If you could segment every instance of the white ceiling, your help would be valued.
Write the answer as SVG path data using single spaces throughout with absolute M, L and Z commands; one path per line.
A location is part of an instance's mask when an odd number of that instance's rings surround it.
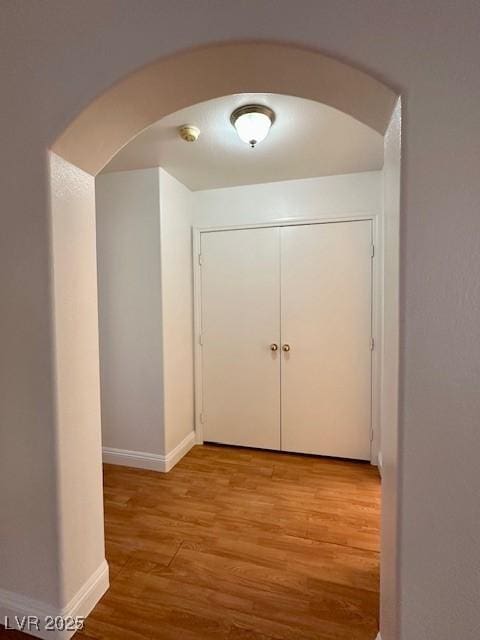
M 223 97 L 195 105 L 173 113 L 143 131 L 115 155 L 102 173 L 161 166 L 192 190 L 197 190 L 302 178 L 377 170 L 383 167 L 383 139 L 380 134 L 344 113 L 320 103 L 290 96 L 273 94 L 237 94 Z M 236 107 L 252 102 L 268 105 L 276 112 L 276 119 L 267 138 L 253 150 L 240 140 L 230 122 L 230 114 Z M 185 124 L 194 124 L 202 131 L 196 143 L 187 143 L 178 136 L 177 128 Z

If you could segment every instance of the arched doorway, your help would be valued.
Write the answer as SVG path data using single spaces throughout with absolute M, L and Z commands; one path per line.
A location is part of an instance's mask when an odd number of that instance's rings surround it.
M 86 107 L 52 145 L 51 166 L 52 246 L 55 308 L 54 329 L 56 338 L 58 461 L 62 460 L 62 472 L 58 478 L 58 490 L 63 502 L 62 517 L 59 527 L 62 532 L 62 601 L 67 606 L 89 583 L 88 597 L 75 604 L 79 610 L 87 612 L 108 586 L 108 578 L 104 560 L 101 494 L 98 377 L 98 353 L 95 251 L 95 211 L 93 178 L 119 149 L 141 131 L 167 114 L 192 104 L 231 93 L 258 92 L 284 93 L 322 102 L 349 114 L 387 137 L 387 166 L 390 172 L 386 185 L 385 207 L 398 208 L 399 160 L 399 98 L 390 88 L 363 72 L 320 53 L 280 44 L 241 43 L 206 47 L 155 62 L 130 75 Z M 395 590 L 396 454 L 396 425 L 393 411 L 390 426 L 391 453 L 384 452 L 385 509 L 382 560 L 386 568 L 382 591 L 385 595 L 381 614 L 387 621 L 393 617 L 392 594 Z M 392 300 L 387 354 L 393 371 L 382 387 L 390 389 L 389 406 L 396 404 L 395 370 L 396 320 L 395 298 Z M 389 272 L 391 279 L 399 281 L 394 266 Z M 392 234 L 392 243 L 399 240 Z

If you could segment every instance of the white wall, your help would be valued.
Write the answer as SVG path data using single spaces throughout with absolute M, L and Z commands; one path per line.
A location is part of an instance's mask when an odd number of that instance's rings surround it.
M 159 193 L 159 175 L 156 169 L 100 175 L 96 180 L 96 203 L 101 381 L 102 437 L 104 447 L 164 455 L 164 426 L 162 322 Z
M 286 218 L 307 217 L 327 217 L 333 215 L 364 214 L 377 214 L 382 212 L 382 172 L 372 172 L 296 180 L 201 191 L 194 192 L 194 226 L 208 226 L 259 223 Z
M 162 310 L 164 374 L 165 432 L 165 451 L 170 452 L 193 433 L 194 421 L 193 354 L 193 318 L 192 233 L 192 193 L 181 183 L 160 168 L 160 213 L 161 225 L 160 236 L 162 263 Z
M 193 443 L 193 328 L 191 242 L 191 192 L 162 169 L 108 173 L 97 177 L 96 184 L 101 386 L 103 447 L 107 450 L 104 458 L 109 462 L 163 469 L 165 457 L 190 435 Z
M 381 437 L 382 491 L 382 531 L 383 541 L 381 563 L 381 590 L 382 606 L 381 627 L 384 638 L 396 638 L 398 633 L 398 622 L 395 604 L 399 596 L 397 582 L 393 579 L 399 568 L 399 556 L 397 551 L 398 531 L 398 508 L 395 481 L 398 471 L 398 390 L 399 368 L 399 266 L 400 216 L 400 181 L 401 105 L 399 100 L 385 137 L 384 168 L 384 214 L 383 218 L 384 236 L 382 256 L 384 266 L 383 270 L 382 359 L 381 419 L 382 429 Z

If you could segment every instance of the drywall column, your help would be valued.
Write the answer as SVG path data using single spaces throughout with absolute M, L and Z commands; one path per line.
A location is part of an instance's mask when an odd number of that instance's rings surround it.
M 48 168 L 43 151 L 31 144 L 30 153 L 25 155 L 22 163 L 10 163 L 9 170 L 1 173 L 8 178 L 2 193 L 15 192 L 16 209 L 3 199 L 2 208 L 2 230 L 0 234 L 0 254 L 2 265 L 0 272 L 1 307 L 0 320 L 1 349 L 0 368 L 0 617 L 21 613 L 17 605 L 21 597 L 58 606 L 61 600 L 58 555 L 58 484 L 57 479 L 54 398 L 55 394 L 50 263 L 50 226 L 48 200 Z M 25 175 L 36 175 L 39 189 L 33 190 L 24 183 Z
M 99 365 L 96 264 L 94 178 L 57 156 L 50 154 L 52 231 L 52 253 L 54 308 L 53 321 L 55 338 L 56 406 L 56 453 L 58 490 L 57 503 L 58 546 L 60 577 L 60 607 L 68 607 L 87 585 L 92 591 L 82 595 L 78 614 L 87 613 L 108 587 L 108 568 L 105 561 L 104 542 L 101 452 Z
M 136 465 L 141 459 L 128 459 L 129 453 L 152 454 L 151 464 L 144 458 L 144 466 L 156 467 L 159 461 L 153 456 L 162 456 L 165 452 L 163 384 L 161 276 L 160 251 L 159 174 L 158 168 L 101 175 L 96 178 L 98 269 L 102 423 L 102 437 L 107 461 Z
M 50 362 L 46 357 L 43 378 L 38 374 L 38 390 L 34 384 L 25 391 L 34 397 L 41 390 L 45 405 L 50 400 L 51 406 L 47 415 L 38 416 L 30 414 L 28 394 L 24 402 L 23 419 L 1 423 L 11 427 L 7 434 L 2 427 L 1 470 L 7 476 L 2 484 L 8 501 L 2 506 L 0 561 L 0 621 L 7 615 L 12 625 L 14 616 L 39 615 L 40 630 L 29 628 L 30 633 L 44 637 L 53 633 L 40 631 L 47 615 L 87 615 L 108 587 L 108 569 L 105 559 L 104 547 L 100 428 L 99 368 L 97 315 L 94 185 L 92 177 L 53 154 L 48 154 L 51 180 L 50 207 L 49 235 L 36 237 L 48 242 L 50 271 L 49 290 L 40 290 L 50 312 L 50 325 L 44 325 L 43 343 L 53 356 Z M 33 329 L 39 320 L 41 305 L 34 305 L 28 312 L 28 290 L 17 284 L 17 297 L 24 300 L 26 321 Z M 29 436 L 21 436 L 24 420 L 31 425 Z M 12 330 L 12 343 L 23 332 Z M 63 638 L 70 637 L 73 632 L 54 634 Z M 31 351 L 32 368 L 36 362 Z
M 180 447 L 179 454 L 185 453 L 194 443 L 194 393 L 193 370 L 193 291 L 192 248 L 192 210 L 193 194 L 180 182 L 171 176 L 164 170 L 160 168 L 160 232 L 162 275 L 161 281 L 164 373 L 165 431 L 165 450 L 170 455 Z
M 385 137 L 383 244 L 383 314 L 382 367 L 381 418 L 382 430 L 380 447 L 382 468 L 382 544 L 381 567 L 381 627 L 384 639 L 398 638 L 398 596 L 396 576 L 399 570 L 398 563 L 398 498 L 399 473 L 398 464 L 398 390 L 399 368 L 399 240 L 400 214 L 400 155 L 401 133 L 401 105 L 399 100 Z
M 193 318 L 191 240 L 191 192 L 164 170 L 154 169 L 111 173 L 98 176 L 96 181 L 101 385 L 104 460 L 108 462 L 168 471 L 194 443 L 193 391 Z

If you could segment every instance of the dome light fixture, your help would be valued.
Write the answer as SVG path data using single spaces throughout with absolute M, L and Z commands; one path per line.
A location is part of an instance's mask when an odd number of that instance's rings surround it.
M 275 114 L 273 110 L 268 107 L 261 105 L 252 104 L 239 107 L 232 112 L 230 119 L 231 123 L 235 128 L 240 139 L 254 148 L 260 142 L 265 139 L 268 134 L 271 127 L 275 120 Z

